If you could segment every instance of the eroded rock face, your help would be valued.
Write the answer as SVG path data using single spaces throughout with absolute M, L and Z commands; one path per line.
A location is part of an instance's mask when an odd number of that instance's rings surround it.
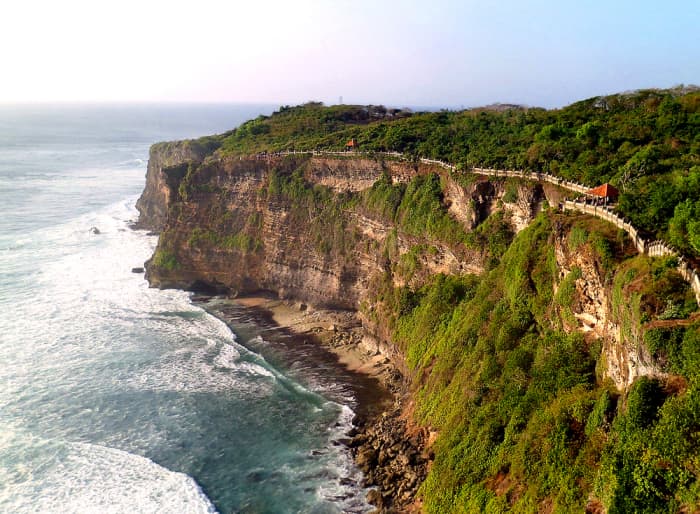
M 310 167 L 307 176 L 310 182 L 316 183 L 331 188 L 335 193 L 360 191 L 370 188 L 380 177 L 386 168 L 379 161 L 368 159 L 358 159 L 352 158 L 344 159 L 324 158 L 314 158 L 314 165 Z
M 172 253 L 177 263 L 169 268 L 150 264 L 148 278 L 153 286 L 195 289 L 198 284 L 240 293 L 268 290 L 276 292 L 280 298 L 294 298 L 326 307 L 355 308 L 368 276 L 381 266 L 368 244 L 373 238 L 358 236 L 345 228 L 347 221 L 342 213 L 336 213 L 337 219 L 329 219 L 320 224 L 313 218 L 320 213 L 307 210 L 280 197 L 267 196 L 271 171 L 279 162 L 227 159 L 198 169 L 187 199 L 177 205 L 177 218 L 173 215 L 165 225 L 158 248 Z M 353 237 L 355 244 L 337 247 L 347 237 Z M 287 162 L 290 167 L 299 166 L 300 162 Z
M 206 150 L 185 140 L 180 142 L 159 143 L 151 146 L 149 153 L 149 158 L 146 179 L 146 185 L 142 194 L 135 206 L 141 215 L 135 227 L 160 232 L 164 226 L 166 221 L 169 207 L 175 198 L 180 181 L 186 172 L 189 164 L 199 164 L 205 158 Z
M 300 206 L 304 199 L 293 200 L 274 193 L 274 174 L 303 169 L 305 181 L 330 188 L 336 194 L 356 193 L 370 187 L 384 174 L 396 182 L 407 182 L 417 174 L 435 171 L 431 168 L 404 162 L 381 162 L 368 159 L 290 158 L 255 159 L 238 157 L 209 159 L 202 164 L 203 155 L 176 144 L 154 147 L 151 153 L 146 188 L 138 204 L 141 215 L 140 226 L 162 231 L 156 257 L 147 264 L 147 279 L 155 287 L 225 290 L 236 294 L 264 290 L 274 291 L 282 298 L 293 298 L 321 306 L 357 309 L 368 290 L 373 276 L 381 273 L 417 245 L 430 246 L 430 251 L 421 253 L 418 271 L 407 279 L 411 286 L 419 285 L 427 276 L 437 273 L 479 273 L 483 270 L 482 254 L 472 249 L 451 247 L 439 241 L 429 241 L 402 233 L 390 222 L 359 210 L 343 209 L 324 212 Z M 483 199 L 480 216 L 497 204 L 497 197 L 485 196 L 502 193 L 481 182 L 466 190 L 445 177 L 449 192 L 444 199 L 459 220 L 471 219 L 475 196 Z M 187 174 L 187 197 L 180 197 L 179 185 Z M 387 248 L 387 238 L 392 238 L 390 262 L 381 250 Z M 192 166 L 197 166 L 196 173 L 186 174 Z M 396 285 L 403 285 L 404 279 L 397 279 Z
M 543 187 L 539 184 L 516 183 L 515 188 L 515 198 L 510 201 L 505 201 L 512 199 L 506 198 L 505 191 L 500 198 L 504 199 L 504 207 L 505 211 L 509 213 L 511 222 L 516 233 L 526 228 L 542 208 L 544 196 Z
M 618 327 L 611 322 L 610 317 L 611 308 L 609 296 L 604 283 L 603 273 L 599 268 L 593 255 L 589 248 L 584 245 L 573 250 L 566 239 L 567 233 L 563 232 L 555 241 L 554 249 L 559 276 L 558 283 L 560 284 L 576 269 L 580 277 L 575 280 L 575 293 L 569 306 L 576 321 L 575 325 L 567 321 L 566 317 L 562 316 L 567 329 L 580 331 L 596 338 L 615 338 L 619 332 Z
M 570 331 L 580 331 L 590 340 L 598 339 L 602 342 L 601 357 L 603 378 L 609 378 L 620 391 L 626 390 L 639 376 L 665 376 L 644 345 L 641 335 L 632 330 L 625 334 L 617 315 L 613 312 L 611 285 L 606 283 L 604 270 L 600 266 L 590 248 L 585 245 L 572 249 L 567 240 L 568 231 L 559 231 L 554 247 L 560 285 L 574 269 L 579 276 L 575 281 L 575 293 L 569 306 L 575 322 L 567 321 L 567 316 L 562 316 L 564 328 Z
M 519 232 L 528 226 L 537 214 L 542 210 L 545 197 L 541 184 L 512 181 L 508 183 L 502 180 L 492 181 L 480 176 L 470 187 L 463 187 L 450 179 L 445 180 L 446 189 L 445 194 L 450 213 L 465 226 L 474 229 L 493 213 L 501 210 L 507 215 L 515 233 Z

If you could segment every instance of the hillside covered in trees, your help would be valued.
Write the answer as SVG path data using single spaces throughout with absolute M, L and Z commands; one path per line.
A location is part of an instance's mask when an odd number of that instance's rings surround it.
M 227 154 L 246 154 L 265 151 L 326 149 L 342 150 L 349 139 L 354 137 L 364 151 L 397 151 L 416 156 L 446 160 L 467 169 L 472 166 L 544 171 L 593 186 L 608 181 L 622 190 L 618 210 L 651 236 L 666 239 L 686 254 L 700 256 L 700 89 L 692 87 L 681 87 L 671 90 L 646 90 L 588 99 L 557 110 L 508 106 L 504 108 L 479 108 L 456 112 L 448 111 L 415 113 L 378 106 L 324 106 L 318 102 L 283 108 L 269 116 L 260 116 L 225 134 L 204 138 L 197 142 L 209 150 Z

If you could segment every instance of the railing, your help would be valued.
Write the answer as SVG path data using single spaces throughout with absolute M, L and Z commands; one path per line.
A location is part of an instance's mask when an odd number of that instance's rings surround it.
M 515 170 L 501 170 L 486 168 L 473 167 L 471 171 L 478 174 L 499 177 L 511 177 L 548 182 L 566 189 L 583 194 L 588 194 L 591 188 L 582 184 L 575 182 L 568 181 L 559 177 L 545 173 L 531 171 Z
M 638 230 L 627 220 L 614 213 L 608 206 L 598 205 L 589 201 L 580 201 L 564 200 L 563 209 L 575 210 L 604 219 L 628 233 L 639 253 L 654 257 L 671 256 L 677 258 L 678 262 L 677 270 L 689 284 L 695 295 L 698 305 L 700 305 L 700 277 L 697 271 L 691 267 L 686 258 L 678 251 L 662 240 L 647 241 L 640 236 Z

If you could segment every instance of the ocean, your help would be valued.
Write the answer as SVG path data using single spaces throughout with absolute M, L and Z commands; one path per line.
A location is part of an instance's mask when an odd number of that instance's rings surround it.
M 128 228 L 137 216 L 134 205 L 143 188 L 149 147 L 154 142 L 222 132 L 275 107 L 260 105 L 0 105 L 0 360 L 0 512 L 130 513 L 326 513 L 370 511 L 359 474 L 346 448 L 337 442 L 350 427 L 357 398 L 312 366 L 298 366 L 266 355 L 270 329 L 242 311 L 233 329 L 200 308 L 185 291 L 149 289 L 143 275 L 131 272 L 151 256 L 157 237 Z

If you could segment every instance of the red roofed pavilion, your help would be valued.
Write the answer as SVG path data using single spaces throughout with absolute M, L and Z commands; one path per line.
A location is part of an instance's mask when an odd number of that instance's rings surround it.
M 603 198 L 607 201 L 616 201 L 619 195 L 619 191 L 613 186 L 607 183 L 604 184 L 596 187 L 588 191 L 589 195 L 595 196 Z
M 351 138 L 346 144 L 346 150 L 354 150 L 358 148 L 359 146 L 357 142 L 354 138 Z

